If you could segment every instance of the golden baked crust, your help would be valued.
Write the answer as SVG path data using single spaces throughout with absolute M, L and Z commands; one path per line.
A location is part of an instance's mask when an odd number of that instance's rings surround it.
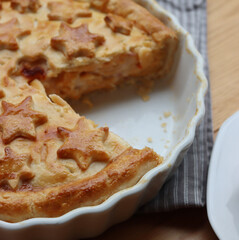
M 37 0 L 1 0 L 0 21 L 0 219 L 11 222 L 16 222 L 35 217 L 56 217 L 82 206 L 90 206 L 99 204 L 116 192 L 135 185 L 144 174 L 161 163 L 163 159 L 149 148 L 140 150 L 134 149 L 117 136 L 109 131 L 108 127 L 98 128 L 94 122 L 78 115 L 62 98 L 54 94 L 46 95 L 44 85 L 48 93 L 57 93 L 65 97 L 79 97 L 83 94 L 97 89 L 110 88 L 127 79 L 155 78 L 166 74 L 170 69 L 177 43 L 177 38 L 174 32 L 164 25 L 143 8 L 130 0 Z
M 24 79 L 30 82 L 35 79 L 41 80 L 48 94 L 55 93 L 64 98 L 79 98 L 84 94 L 97 90 L 114 88 L 118 84 L 129 80 L 156 79 L 165 75 L 171 68 L 178 40 L 175 32 L 164 25 L 160 20 L 153 16 L 145 9 L 131 0 L 10 0 L 2 2 L 0 26 L 0 49 L 7 50 L 12 50 L 12 52 L 4 51 L 0 53 L 1 57 L 12 57 L 12 63 L 5 68 L 13 79 Z

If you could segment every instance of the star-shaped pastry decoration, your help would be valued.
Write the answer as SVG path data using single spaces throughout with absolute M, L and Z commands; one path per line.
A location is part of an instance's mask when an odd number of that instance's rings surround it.
M 12 189 L 16 189 L 19 184 L 20 179 L 23 180 L 28 180 L 33 179 L 34 175 L 29 166 L 32 160 L 31 155 L 27 154 L 23 154 L 19 155 L 14 152 L 10 147 L 6 147 L 5 150 L 5 155 L 4 157 L 0 159 L 0 181 L 2 182 L 6 182 L 10 185 Z
M 0 26 L 0 49 L 4 49 L 13 50 L 13 51 L 18 49 L 17 37 L 20 37 L 25 35 L 30 34 L 30 30 L 24 30 L 20 28 L 18 20 L 15 18 L 12 19 L 4 23 L 1 23 Z
M 91 17 L 92 13 L 85 7 L 86 4 L 75 2 L 70 2 L 64 1 L 66 2 L 61 2 L 55 1 L 57 2 L 49 2 L 48 4 L 48 8 L 50 11 L 50 13 L 48 15 L 49 20 L 59 20 L 64 21 L 71 24 L 72 23 L 74 22 L 76 18 L 81 17 Z
M 87 24 L 83 24 L 75 28 L 69 27 L 66 23 L 62 22 L 60 27 L 59 34 L 59 36 L 51 38 L 51 46 L 55 49 L 63 52 L 68 58 L 77 57 L 94 57 L 95 53 L 95 48 L 103 44 L 105 40 L 103 36 L 95 34 L 90 33 L 88 29 L 88 25 Z
M 81 170 L 86 170 L 93 161 L 109 161 L 109 155 L 104 145 L 104 143 L 108 136 L 108 131 L 109 131 L 107 127 L 101 128 L 96 129 L 89 126 L 86 119 L 82 117 L 78 121 L 76 125 L 73 130 L 66 129 L 62 127 L 58 127 L 58 134 L 65 140 L 62 146 L 58 149 L 57 153 L 59 158 L 68 159 L 74 159 Z
M 37 11 L 40 7 L 41 6 L 39 2 L 39 0 L 11 0 L 11 7 L 21 13 L 32 12 L 37 12 Z
M 104 19 L 106 23 L 106 24 L 113 32 L 120 33 L 126 35 L 130 35 L 132 27 L 133 26 L 131 22 L 120 16 L 112 14 L 109 13 Z
M 36 133 L 35 128 L 40 125 L 45 123 L 47 120 L 47 116 L 37 111 L 32 110 L 33 101 L 31 96 L 25 98 L 19 105 L 14 105 L 5 101 L 2 101 L 2 107 L 3 111 L 0 117 L 0 130 L 2 133 L 2 139 L 4 144 L 8 144 L 16 138 L 19 137 L 28 138 L 26 139 L 35 140 L 36 138 Z

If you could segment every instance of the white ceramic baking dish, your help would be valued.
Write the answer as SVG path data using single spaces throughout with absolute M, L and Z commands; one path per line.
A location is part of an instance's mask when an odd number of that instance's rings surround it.
M 0 221 L 0 240 L 11 239 L 35 239 L 54 240 L 73 239 L 97 236 L 112 225 L 125 220 L 131 216 L 136 210 L 140 206 L 154 197 L 165 181 L 179 165 L 185 153 L 193 142 L 196 127 L 204 115 L 204 97 L 207 87 L 207 81 L 203 72 L 203 61 L 201 56 L 195 48 L 192 38 L 187 31 L 182 28 L 175 17 L 163 9 L 153 0 L 138 0 L 136 1 L 146 7 L 149 11 L 178 32 L 180 39 L 178 58 L 175 65 L 175 69 L 171 85 L 163 88 L 156 85 L 150 96 L 150 100 L 145 102 L 138 96 L 129 87 L 104 94 L 100 93 L 95 95 L 93 100 L 95 107 L 91 110 L 86 110 L 77 102 L 72 102 L 72 104 L 79 112 L 94 120 L 101 125 L 107 124 L 111 130 L 126 140 L 135 147 L 140 148 L 147 146 L 151 147 L 157 152 L 165 157 L 165 162 L 161 165 L 148 172 L 135 186 L 117 193 L 101 204 L 97 206 L 78 208 L 60 217 L 54 218 L 37 218 L 31 219 L 18 223 L 9 223 Z

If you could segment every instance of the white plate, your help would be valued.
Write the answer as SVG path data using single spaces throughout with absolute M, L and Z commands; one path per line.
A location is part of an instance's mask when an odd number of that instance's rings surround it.
M 207 208 L 209 220 L 219 239 L 224 240 L 239 240 L 239 112 L 237 112 L 226 121 L 222 126 L 218 134 L 214 147 L 210 163 L 207 190 Z
M 74 103 L 75 108 L 81 113 L 94 120 L 101 125 L 107 124 L 111 130 L 126 140 L 135 147 L 140 148 L 147 146 L 151 147 L 160 154 L 165 157 L 165 162 L 147 173 L 135 186 L 117 193 L 101 204 L 97 206 L 78 208 L 60 217 L 54 218 L 37 218 L 31 219 L 18 223 L 9 223 L 0 221 L 0 239 L 37 239 L 62 240 L 75 238 L 73 239 L 96 236 L 101 233 L 114 224 L 127 219 L 135 212 L 137 208 L 151 199 L 156 195 L 166 180 L 180 164 L 186 151 L 188 150 L 194 139 L 196 127 L 204 115 L 204 97 L 207 87 L 207 81 L 203 72 L 203 61 L 201 56 L 196 49 L 191 36 L 185 29 L 183 29 L 175 17 L 163 9 L 153 0 L 138 0 L 136 1 L 145 6 L 149 11 L 168 25 L 175 29 L 178 33 L 180 42 L 172 85 L 163 89 L 156 87 L 150 95 L 150 100 L 145 102 L 128 88 L 104 94 L 97 94 L 94 100 L 95 105 L 92 111 L 85 112 L 80 106 L 78 101 Z M 163 117 L 165 112 L 171 112 L 171 116 L 167 118 Z M 148 141 L 148 138 L 152 138 L 152 142 Z

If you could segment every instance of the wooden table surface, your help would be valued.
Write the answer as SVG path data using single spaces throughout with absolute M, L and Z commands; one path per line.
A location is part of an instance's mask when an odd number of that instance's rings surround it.
M 215 137 L 222 123 L 231 115 L 239 109 L 239 13 L 239 0 L 233 0 L 227 1 L 225 0 L 208 0 L 208 45 L 209 51 L 210 73 L 213 110 L 214 135 Z M 142 239 L 153 240 L 213 240 L 217 238 L 211 228 L 207 218 L 206 210 L 203 208 L 201 209 L 185 209 L 166 213 L 135 216 L 123 223 L 116 225 L 97 238 L 97 240 L 125 239 L 136 240 Z

